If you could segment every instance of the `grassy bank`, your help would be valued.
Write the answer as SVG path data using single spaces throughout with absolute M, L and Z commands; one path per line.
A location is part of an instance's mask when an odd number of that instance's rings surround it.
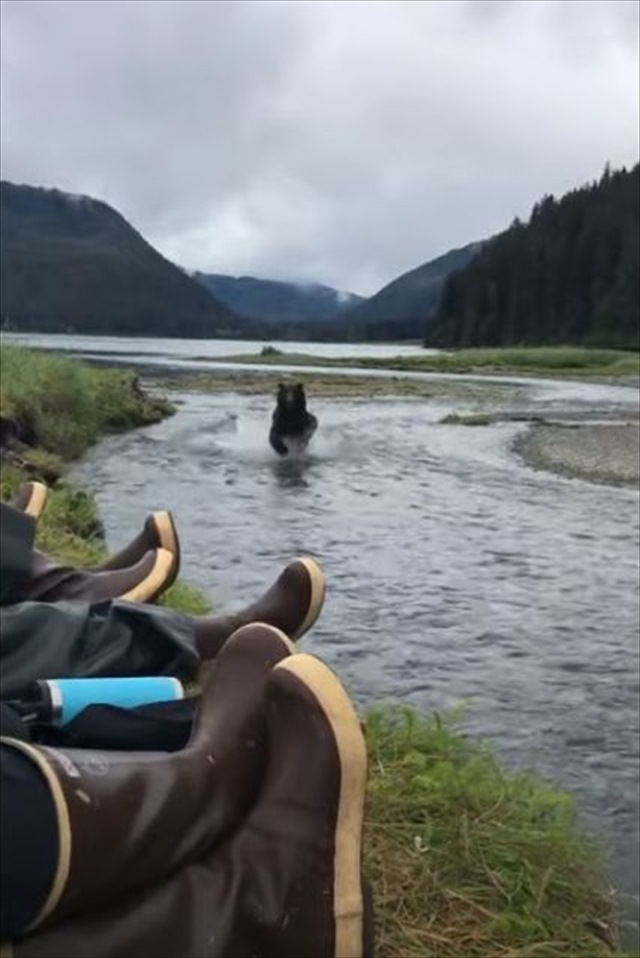
M 273 347 L 259 355 L 225 357 L 219 361 L 232 361 L 245 364 L 276 364 L 285 361 L 289 365 L 303 366 L 318 365 L 338 367 L 385 368 L 408 371 L 502 374 L 580 378 L 598 377 L 620 379 L 640 376 L 640 354 L 625 351 L 588 349 L 583 347 L 559 346 L 555 347 L 533 347 L 459 350 L 451 353 L 402 356 L 390 358 L 359 357 L 355 359 L 327 359 L 305 354 L 286 353 Z
M 570 798 L 533 776 L 507 773 L 484 746 L 458 733 L 453 722 L 424 718 L 409 710 L 390 708 L 368 712 L 365 723 L 370 760 L 370 776 L 365 843 L 366 865 L 376 898 L 378 958 L 595 958 L 616 953 L 613 928 L 613 900 L 603 884 L 597 853 L 576 827 Z M 46 451 L 66 460 L 80 454 L 105 430 L 137 425 L 166 413 L 170 409 L 138 394 L 130 374 L 85 368 L 73 360 L 56 360 L 54 366 L 40 363 L 42 354 L 20 356 L 7 362 L 3 346 L 3 369 L 22 369 L 22 374 L 2 386 L 2 413 L 28 417 Z M 87 566 L 103 557 L 102 523 L 92 496 L 58 479 L 39 525 L 38 542 L 50 554 Z M 207 600 L 179 582 L 164 601 L 186 611 L 203 611 Z M 25 475 L 17 466 L 4 464 L 1 471 L 2 497 L 6 499 Z M 89 399 L 90 418 L 84 420 L 85 403 L 76 401 L 76 389 Z M 37 368 L 43 381 L 35 388 L 29 374 Z M 64 455 L 55 443 L 63 436 Z
M 37 453 L 55 457 L 63 462 L 76 458 L 86 451 L 101 435 L 159 421 L 174 410 L 165 399 L 148 396 L 138 387 L 136 375 L 128 370 L 95 368 L 60 356 L 4 344 L 0 350 L 0 414 L 15 421 L 29 444 L 34 445 L 34 470 L 37 469 Z
M 366 852 L 378 904 L 378 938 L 380 958 L 473 958 L 515 958 L 519 956 L 591 956 L 616 954 L 612 924 L 612 901 L 599 882 L 597 855 L 576 826 L 571 799 L 533 775 L 506 773 L 489 750 L 458 733 L 453 722 L 422 718 L 412 711 L 398 708 L 371 712 L 366 719 L 371 767 Z
M 119 368 L 107 369 L 86 365 L 75 360 L 4 344 L 0 350 L 0 414 L 17 422 L 22 433 L 35 443 L 0 465 L 0 492 L 2 499 L 9 499 L 24 479 L 38 479 L 52 485 L 46 512 L 38 524 L 37 546 L 62 561 L 79 566 L 90 566 L 99 562 L 106 556 L 103 525 L 94 498 L 63 480 L 67 464 L 82 455 L 100 436 L 158 422 L 176 410 L 166 398 L 151 395 L 140 388 L 133 372 Z M 188 584 L 178 581 L 163 599 L 164 603 L 195 613 L 203 611 L 208 605 Z

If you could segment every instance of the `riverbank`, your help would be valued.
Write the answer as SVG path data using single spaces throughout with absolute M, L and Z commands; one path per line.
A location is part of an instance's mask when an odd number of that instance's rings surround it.
M 616 954 L 612 898 L 603 883 L 597 853 L 575 824 L 571 798 L 534 776 L 507 774 L 484 746 L 459 734 L 453 721 L 422 717 L 412 711 L 388 709 L 365 716 L 370 762 L 370 780 L 365 843 L 367 869 L 376 891 L 378 958 L 441 958 L 543 956 L 562 958 Z M 69 535 L 76 551 L 74 561 L 86 565 L 105 553 L 100 520 L 91 497 L 58 479 L 40 527 L 39 543 L 53 554 L 68 557 Z M 56 415 L 55 409 L 64 407 L 58 396 L 48 392 L 46 416 Z M 13 464 L 10 483 L 3 468 L 3 495 L 20 479 L 20 472 Z M 75 425 L 81 406 L 73 405 L 63 418 Z M 68 379 L 60 375 L 58 389 Z M 29 389 L 27 376 L 21 388 Z
M 106 435 L 154 424 L 175 413 L 176 408 L 165 396 L 153 394 L 142 389 L 134 373 L 126 369 L 94 367 L 66 358 L 4 344 L 0 350 L 0 415 L 15 425 L 18 441 L 3 449 L 0 467 L 0 497 L 9 500 L 24 480 L 38 480 L 50 485 L 49 505 L 38 525 L 36 545 L 43 551 L 68 564 L 90 567 L 106 558 L 103 524 L 95 502 L 91 496 L 65 481 L 64 477 L 68 464 L 83 455 L 93 444 Z M 206 604 L 196 591 L 180 580 L 162 597 L 163 603 L 194 614 L 205 610 Z

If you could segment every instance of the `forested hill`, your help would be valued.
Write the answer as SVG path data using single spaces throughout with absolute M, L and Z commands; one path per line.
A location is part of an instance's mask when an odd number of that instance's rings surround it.
M 582 344 L 606 347 L 639 348 L 640 314 L 640 165 L 631 170 L 605 171 L 599 182 L 571 192 L 558 200 L 548 196 L 535 205 L 527 225 L 516 220 L 508 230 L 491 240 L 467 267 L 448 278 L 436 316 L 426 323 L 425 345 L 445 348 L 526 344 Z
M 31 331 L 198 337 L 250 334 L 253 329 L 155 250 L 115 209 L 93 198 L 68 194 L 61 191 L 13 184 L 3 181 L 0 185 L 0 320 L 4 329 Z

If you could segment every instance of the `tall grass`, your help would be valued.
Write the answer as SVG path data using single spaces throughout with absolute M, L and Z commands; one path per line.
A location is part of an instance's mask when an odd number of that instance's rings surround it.
M 170 412 L 172 407 L 164 400 L 151 398 L 137 388 L 135 375 L 129 370 L 95 368 L 75 360 L 21 347 L 3 344 L 0 350 L 0 411 L 2 415 L 16 420 L 24 431 L 42 451 L 53 454 L 64 460 L 76 458 L 95 442 L 102 432 L 123 429 L 158 421 Z
M 23 429 L 33 436 L 42 448 L 66 458 L 72 458 L 80 454 L 97 439 L 99 418 L 95 394 L 86 367 L 67 359 L 4 344 L 0 350 L 0 410 L 3 415 L 17 420 Z
M 488 748 L 462 737 L 453 724 L 400 708 L 374 711 L 367 717 L 367 733 L 371 771 L 365 845 L 367 862 L 377 900 L 378 954 L 383 958 L 510 958 L 521 956 L 556 958 L 592 958 L 613 953 L 612 900 L 600 881 L 595 851 L 576 827 L 571 799 L 533 775 L 505 773 Z

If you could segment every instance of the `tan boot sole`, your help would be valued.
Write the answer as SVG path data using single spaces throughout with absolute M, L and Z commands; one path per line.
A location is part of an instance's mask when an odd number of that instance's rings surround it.
M 367 753 L 360 722 L 353 706 L 341 683 L 331 670 L 316 658 L 300 652 L 277 664 L 274 669 L 283 669 L 292 674 L 305 686 L 317 701 L 333 732 L 341 768 L 341 781 L 335 837 L 333 904 L 335 927 L 335 947 L 334 958 L 363 958 L 364 902 L 362 883 L 362 838 L 367 771 Z
M 147 576 L 129 591 L 119 597 L 120 599 L 131 602 L 146 603 L 152 602 L 156 598 L 172 584 L 177 574 L 177 556 L 165 549 L 157 549 L 156 554 L 156 560 L 153 567 Z
M 164 511 L 154 512 L 152 516 L 160 547 L 170 552 L 179 558 L 180 552 L 178 537 L 174 522 L 170 512 Z
M 311 595 L 308 610 L 303 622 L 292 637 L 293 640 L 298 639 L 313 627 L 318 618 L 323 607 L 326 593 L 326 581 L 324 573 L 318 563 L 310 557 L 300 557 L 295 560 L 306 568 L 311 584 Z
M 55 812 L 58 829 L 58 855 L 55 874 L 46 900 L 36 918 L 25 931 L 29 932 L 37 928 L 52 912 L 60 900 L 67 882 L 71 864 L 72 836 L 68 808 L 60 783 L 42 751 L 30 743 L 3 737 L 3 745 L 12 747 L 21 752 L 33 762 L 43 776 L 49 789 Z M 13 958 L 13 947 L 11 942 L 2 942 L 2 958 Z
M 30 496 L 23 510 L 24 513 L 38 520 L 45 509 L 48 497 L 48 488 L 45 484 L 38 482 L 29 482 L 30 492 Z

